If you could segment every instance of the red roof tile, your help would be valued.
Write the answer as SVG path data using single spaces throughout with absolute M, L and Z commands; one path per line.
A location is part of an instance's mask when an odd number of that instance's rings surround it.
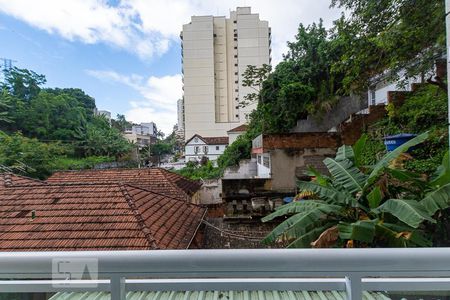
M 239 126 L 227 131 L 228 132 L 243 132 L 247 131 L 248 127 L 248 125 L 244 124 L 243 124 Z
M 36 179 L 24 176 L 18 175 L 8 172 L 4 173 L 0 173 L 0 188 L 3 187 L 19 185 L 44 185 L 47 183 L 46 182 Z
M 33 251 L 110 250 L 182 249 L 188 248 L 207 210 L 199 206 L 126 184 L 47 184 L 49 185 L 15 186 L 0 189 L 0 251 Z M 31 217 L 34 210 L 35 218 Z
M 201 183 L 190 180 L 184 177 L 161 168 L 144 168 L 140 169 L 116 169 L 94 170 L 68 171 L 55 172 L 51 177 L 46 180 L 50 183 L 126 183 L 175 198 L 189 200 L 192 195 L 200 189 Z

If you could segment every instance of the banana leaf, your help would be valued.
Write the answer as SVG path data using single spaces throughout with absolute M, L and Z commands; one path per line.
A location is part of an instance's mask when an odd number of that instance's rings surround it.
M 436 211 L 444 209 L 450 207 L 450 183 L 447 184 L 436 189 L 428 193 L 420 202 L 423 205 L 430 215 L 434 215 Z
M 382 200 L 382 195 L 381 190 L 377 185 L 368 195 L 367 193 L 367 198 L 369 205 L 370 208 L 373 209 L 377 208 L 380 204 Z
M 330 223 L 325 225 L 324 225 L 309 231 L 298 238 L 291 243 L 286 247 L 290 248 L 311 248 L 311 243 L 315 241 L 323 232 L 335 224 Z
M 372 172 L 370 173 L 366 183 L 365 188 L 369 187 L 378 177 L 383 169 L 387 167 L 391 161 L 397 158 L 401 154 L 406 151 L 410 148 L 425 141 L 429 137 L 428 131 L 424 133 L 419 135 L 405 143 L 399 146 L 399 147 L 383 156 L 373 168 Z
M 340 191 L 330 186 L 323 186 L 317 183 L 313 182 L 301 181 L 297 181 L 297 185 L 300 190 L 306 190 L 311 191 L 318 195 L 323 200 L 331 204 L 346 204 L 344 205 L 354 204 L 356 201 L 351 194 Z
M 347 145 L 342 145 L 342 146 L 338 148 L 335 159 L 337 161 L 348 160 L 353 161 L 354 157 L 354 152 L 352 147 Z
M 329 158 L 327 158 L 323 161 L 329 170 L 336 182 L 344 187 L 349 193 L 353 193 L 358 192 L 362 190 L 367 178 L 350 160 L 344 159 L 339 161 Z
M 274 219 L 281 216 L 308 212 L 309 210 L 317 208 L 323 206 L 332 206 L 321 200 L 301 200 L 303 201 L 298 201 L 283 205 L 279 207 L 272 213 L 262 218 L 262 222 L 266 222 Z M 342 207 L 334 205 L 334 209 L 338 210 Z
M 422 204 L 415 200 L 393 199 L 389 199 L 376 209 L 372 210 L 376 213 L 384 212 L 389 213 L 394 216 L 407 225 L 417 229 L 423 221 L 428 221 L 432 223 L 436 223 L 436 221 L 431 217 L 429 213 L 426 209 Z
M 361 166 L 363 152 L 368 138 L 367 134 L 363 134 L 353 146 L 354 159 L 353 160 L 356 166 L 359 167 Z
M 375 236 L 375 226 L 379 219 L 373 220 L 360 220 L 354 223 L 350 223 L 342 222 L 338 224 L 339 236 L 341 239 L 348 240 L 355 240 L 363 242 L 371 243 Z
M 271 243 L 276 241 L 279 236 L 283 235 L 285 238 L 290 239 L 296 238 L 304 234 L 317 224 L 323 222 L 326 215 L 334 211 L 331 207 L 318 207 L 303 213 L 299 213 L 289 218 L 273 229 L 271 233 L 263 239 L 262 243 Z
M 443 158 L 442 163 L 438 168 L 432 179 L 429 183 L 433 186 L 442 186 L 447 184 L 450 183 L 450 167 L 449 152 L 447 151 Z

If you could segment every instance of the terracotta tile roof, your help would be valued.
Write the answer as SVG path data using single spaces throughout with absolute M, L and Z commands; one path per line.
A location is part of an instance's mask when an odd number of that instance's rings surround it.
M 8 172 L 4 172 L 6 173 L 0 173 L 0 188 L 9 186 L 22 185 L 44 185 L 47 183 L 46 182 L 36 179 L 24 176 L 23 176 Z
M 248 125 L 244 124 L 243 124 L 239 126 L 227 131 L 228 132 L 243 132 L 247 131 L 248 127 Z
M 202 221 L 206 209 L 199 206 L 126 184 L 50 184 L 46 185 L 12 186 L 0 190 L 0 251 L 50 251 L 93 250 L 127 250 L 164 249 L 183 249 L 188 247 Z M 34 210 L 35 218 L 31 218 Z
M 199 182 L 190 180 L 184 177 L 161 168 L 144 168 L 140 169 L 116 169 L 94 170 L 68 171 L 55 172 L 51 177 L 46 180 L 50 183 L 124 183 L 150 190 L 157 193 L 164 194 L 171 197 L 185 200 L 189 200 L 192 195 L 200 189 L 201 185 Z
M 202 137 L 202 139 L 207 143 L 205 144 L 214 145 L 226 145 L 230 142 L 229 141 L 228 137 Z

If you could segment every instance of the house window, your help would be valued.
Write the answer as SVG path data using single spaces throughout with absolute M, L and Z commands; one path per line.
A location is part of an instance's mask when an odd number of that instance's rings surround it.
M 198 137 L 194 138 L 194 142 L 197 143 L 198 142 L 198 138 L 196 138 Z
M 373 89 L 370 89 L 370 95 L 371 105 L 376 105 L 376 93 L 375 88 L 371 88 Z
M 270 168 L 270 163 L 269 158 L 268 156 L 264 156 L 263 159 L 263 166 L 267 168 Z
M 216 147 L 217 152 L 220 148 L 219 146 L 216 146 Z
M 197 146 L 194 147 L 194 152 L 195 154 L 199 153 L 199 147 Z
M 204 146 L 203 149 L 203 151 L 206 155 L 208 152 L 208 146 Z
M 258 155 L 257 158 L 258 164 L 261 164 L 261 155 Z

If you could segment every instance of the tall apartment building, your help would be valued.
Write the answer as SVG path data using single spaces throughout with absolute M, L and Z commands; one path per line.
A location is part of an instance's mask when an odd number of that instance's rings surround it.
M 249 113 L 256 108 L 256 103 L 240 109 L 239 104 L 247 93 L 253 92 L 253 88 L 242 86 L 243 75 L 248 65 L 260 66 L 271 63 L 270 51 L 271 36 L 268 21 L 261 21 L 258 14 L 251 13 L 251 7 L 240 7 L 230 13 L 230 18 L 210 16 L 193 16 L 190 23 L 183 25 L 183 30 L 181 34 L 183 59 L 184 106 L 185 124 L 185 140 L 189 139 L 195 134 L 205 137 L 225 137 L 227 131 L 247 122 Z
M 184 107 L 184 101 L 183 99 L 179 99 L 177 102 L 177 126 L 178 130 L 183 129 L 184 129 L 185 118 Z

